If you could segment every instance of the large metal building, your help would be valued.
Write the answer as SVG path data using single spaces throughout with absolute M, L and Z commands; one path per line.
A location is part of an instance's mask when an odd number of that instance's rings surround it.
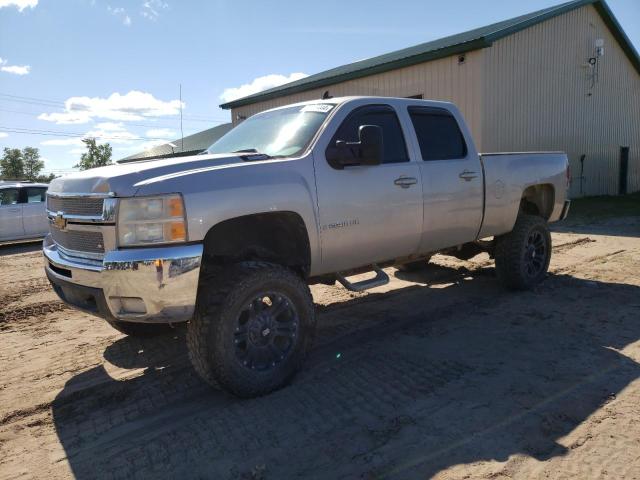
M 364 95 L 411 97 L 451 101 L 458 105 L 470 126 L 480 152 L 506 151 L 563 150 L 569 155 L 572 171 L 572 197 L 640 191 L 640 57 L 604 0 L 576 0 L 571 2 L 473 30 L 328 70 L 287 84 L 221 105 L 224 109 L 231 109 L 234 124 L 260 111 L 282 105 L 329 96 Z

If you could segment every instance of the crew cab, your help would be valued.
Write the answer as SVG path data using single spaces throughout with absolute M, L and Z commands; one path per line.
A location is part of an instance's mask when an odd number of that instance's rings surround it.
M 245 120 L 212 145 L 205 154 L 189 157 L 148 160 L 79 172 L 53 181 L 47 194 L 51 233 L 44 241 L 45 270 L 57 294 L 67 303 L 105 318 L 115 328 L 129 335 L 152 335 L 171 323 L 187 322 L 187 343 L 192 364 L 204 380 L 243 398 L 261 395 L 286 385 L 301 366 L 312 339 L 316 320 L 309 284 L 321 282 L 359 291 L 390 281 L 382 267 L 421 268 L 435 252 L 467 258 L 485 251 L 495 258 L 498 277 L 509 289 L 528 289 L 544 279 L 549 263 L 552 243 L 547 224 L 563 219 L 568 213 L 568 162 L 565 153 L 478 153 L 461 113 L 452 103 L 395 98 L 349 97 L 305 102 L 261 112 Z M 350 281 L 351 275 L 369 271 L 374 275 L 367 281 Z
M 43 237 L 49 232 L 47 216 L 45 212 L 45 196 L 48 185 L 41 183 L 0 181 L 0 241 L 27 239 Z

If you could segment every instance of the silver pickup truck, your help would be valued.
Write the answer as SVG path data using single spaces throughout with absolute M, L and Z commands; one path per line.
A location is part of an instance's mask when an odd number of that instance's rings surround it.
M 51 232 L 44 242 L 45 270 L 53 287 L 63 301 L 103 318 L 118 330 L 130 335 L 151 335 L 169 324 L 186 321 L 189 354 L 196 371 L 208 382 L 243 398 L 261 395 L 286 385 L 300 367 L 313 337 L 315 317 L 309 283 L 339 284 L 356 292 L 389 282 L 383 267 L 422 268 L 436 251 L 466 259 L 486 250 L 495 260 L 498 278 L 510 289 L 528 289 L 545 278 L 552 246 L 547 224 L 567 216 L 568 160 L 564 153 L 517 153 L 479 154 L 457 107 L 444 102 L 372 97 L 350 97 L 300 103 L 259 113 L 238 125 L 199 156 L 149 160 L 94 169 L 55 179 L 48 190 L 47 209 Z M 371 272 L 371 280 L 348 280 L 356 273 Z

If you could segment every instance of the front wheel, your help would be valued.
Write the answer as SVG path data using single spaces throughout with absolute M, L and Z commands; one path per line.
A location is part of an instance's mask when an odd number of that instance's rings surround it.
M 550 262 L 552 245 L 550 232 L 546 222 L 542 217 L 531 215 L 519 215 L 513 230 L 509 233 L 498 238 L 496 242 L 495 257 L 496 270 L 498 277 L 507 288 L 515 290 L 523 290 L 530 289 L 544 279 Z
M 315 326 L 315 318 L 312 298 L 308 287 L 303 279 L 290 270 L 277 265 L 261 262 L 243 262 L 221 270 L 209 281 L 203 280 L 199 290 L 196 313 L 187 328 L 187 342 L 191 361 L 198 374 L 211 385 L 221 388 L 239 397 L 256 397 L 280 388 L 289 383 L 301 366 L 310 346 Z

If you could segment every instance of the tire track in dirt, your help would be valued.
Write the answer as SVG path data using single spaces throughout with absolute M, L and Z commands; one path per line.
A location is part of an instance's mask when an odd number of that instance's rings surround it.
M 619 249 L 619 250 L 601 255 L 593 256 L 573 264 L 563 267 L 549 269 L 549 272 L 555 274 L 562 273 L 564 274 L 574 272 L 578 270 L 585 265 L 596 262 L 613 257 L 626 252 L 626 249 Z
M 7 311 L 0 311 L 0 331 L 10 330 L 12 326 L 7 324 L 21 323 L 35 316 L 40 316 L 69 309 L 72 308 L 62 302 L 58 301 L 52 302 L 42 302 L 36 303 L 22 307 L 18 307 Z
M 5 310 L 7 306 L 19 300 L 23 297 L 37 293 L 48 291 L 52 288 L 46 279 L 31 279 L 27 280 L 17 281 L 12 283 L 13 289 L 3 295 L 0 299 L 0 311 Z
M 576 240 L 553 246 L 551 250 L 555 253 L 559 253 L 580 246 L 587 244 L 597 242 L 589 237 L 585 237 L 577 239 Z

